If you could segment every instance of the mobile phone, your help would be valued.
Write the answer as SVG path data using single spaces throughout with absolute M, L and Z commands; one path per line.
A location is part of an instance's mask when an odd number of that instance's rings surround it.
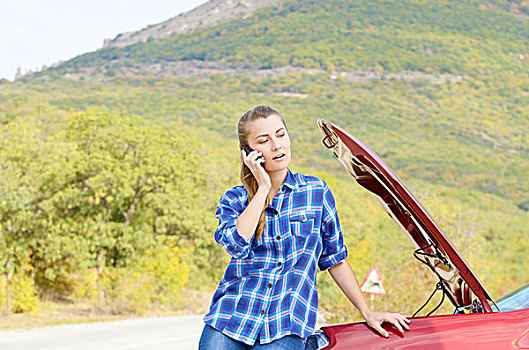
M 246 153 L 246 155 L 250 155 L 248 154 L 254 151 L 251 147 L 250 147 L 247 145 L 243 147 L 243 149 Z M 263 161 L 263 162 L 259 164 L 264 167 L 265 166 L 264 161 L 264 157 L 262 155 L 256 158 L 258 159 L 255 160 L 259 160 L 262 159 Z

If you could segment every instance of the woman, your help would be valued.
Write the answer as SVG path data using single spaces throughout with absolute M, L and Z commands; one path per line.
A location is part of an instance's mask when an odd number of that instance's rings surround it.
M 358 308 L 370 327 L 387 337 L 388 333 L 380 326 L 384 322 L 392 323 L 398 330 L 409 329 L 407 319 L 399 314 L 372 311 L 362 294 L 353 272 L 346 259 L 347 253 L 336 211 L 333 195 L 325 182 L 319 178 L 291 172 L 288 168 L 291 159 L 290 140 L 285 121 L 278 112 L 268 106 L 257 106 L 243 115 L 238 122 L 238 133 L 241 152 L 241 177 L 242 185 L 231 188 L 221 198 L 217 206 L 216 216 L 219 220 L 219 225 L 215 232 L 215 240 L 226 249 L 232 258 L 214 295 L 209 313 L 204 317 L 205 325 L 198 349 L 303 349 L 305 340 L 314 330 L 318 305 L 316 279 L 317 268 L 329 271 L 334 280 L 353 304 Z M 251 148 L 248 155 L 244 149 L 245 145 Z

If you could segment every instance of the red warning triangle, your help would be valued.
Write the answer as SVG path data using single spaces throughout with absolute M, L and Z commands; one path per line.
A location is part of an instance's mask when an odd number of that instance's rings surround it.
M 369 294 L 378 295 L 387 295 L 386 289 L 382 282 L 381 275 L 377 266 L 373 266 L 363 281 L 360 286 L 362 292 Z

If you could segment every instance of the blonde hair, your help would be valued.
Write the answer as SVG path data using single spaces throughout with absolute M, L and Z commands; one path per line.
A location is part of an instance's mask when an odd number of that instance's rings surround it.
M 275 110 L 268 106 L 256 106 L 247 112 L 239 119 L 237 127 L 239 142 L 239 146 L 242 151 L 243 146 L 248 146 L 248 139 L 250 131 L 249 128 L 249 124 L 253 121 L 259 118 L 267 118 L 272 115 L 278 115 L 287 130 L 286 124 L 282 116 Z M 258 189 L 258 184 L 253 174 L 244 162 L 241 155 L 241 164 L 240 177 L 241 181 L 248 193 L 248 201 L 251 201 L 255 195 Z M 265 219 L 266 219 L 265 210 L 269 203 L 268 197 L 267 198 L 259 219 L 254 238 L 259 239 L 264 231 Z

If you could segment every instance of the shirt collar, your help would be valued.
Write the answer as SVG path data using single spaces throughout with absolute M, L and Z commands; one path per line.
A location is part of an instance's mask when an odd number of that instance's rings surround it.
M 288 172 L 283 184 L 283 186 L 285 186 L 293 190 L 298 188 L 299 182 L 298 180 L 290 170 L 290 169 L 287 168 Z

